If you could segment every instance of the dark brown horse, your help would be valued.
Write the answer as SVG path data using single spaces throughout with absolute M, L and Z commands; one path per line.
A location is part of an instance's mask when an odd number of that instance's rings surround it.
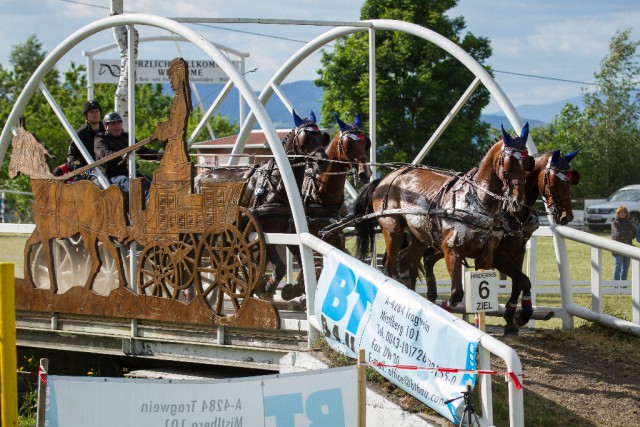
M 318 176 L 314 175 L 306 175 L 303 187 L 303 193 L 307 196 L 305 202 L 305 212 L 307 216 L 310 234 L 318 236 L 320 230 L 334 221 L 340 220 L 344 215 L 345 184 L 347 175 L 352 174 L 355 182 L 368 183 L 372 173 L 368 163 L 368 155 L 371 145 L 371 140 L 363 133 L 360 115 L 356 114 L 354 121 L 350 124 L 343 123 L 337 114 L 335 118 L 339 131 L 326 149 L 329 160 L 326 171 Z M 304 291 L 304 276 L 301 272 L 295 285 L 287 284 L 282 290 L 282 298 L 286 300 L 302 295 Z M 270 279 L 267 290 L 273 293 L 287 270 L 281 259 L 276 269 L 276 275 Z M 344 236 L 340 233 L 330 233 L 322 239 L 344 251 Z M 299 248 L 291 246 L 290 250 L 298 257 Z
M 579 183 L 579 173 L 571 168 L 570 163 L 577 153 L 573 152 L 563 156 L 557 151 L 542 153 L 534 156 L 535 165 L 531 173 L 527 176 L 525 184 L 525 202 L 522 209 L 508 216 L 508 233 L 504 235 L 493 255 L 493 267 L 512 278 L 512 292 L 506 305 L 504 317 L 506 322 L 505 333 L 517 333 L 518 329 L 529 321 L 533 313 L 531 301 L 531 281 L 522 271 L 527 242 L 538 227 L 538 215 L 532 208 L 538 197 L 542 198 L 547 214 L 552 215 L 556 223 L 565 225 L 573 220 L 570 187 Z M 427 298 L 434 303 L 437 298 L 437 285 L 433 270 L 435 263 L 444 257 L 442 251 L 428 249 L 423 256 L 423 260 L 427 286 Z M 522 292 L 521 310 L 516 313 L 517 303 Z
M 235 179 L 242 178 L 247 179 L 248 183 L 240 203 L 244 207 L 249 208 L 258 219 L 264 233 L 290 233 L 294 231 L 294 226 L 290 208 L 290 204 L 277 163 L 273 159 L 263 163 L 259 166 L 250 169 L 232 168 L 216 168 L 210 169 L 197 177 L 196 183 L 209 179 Z M 325 171 L 328 165 L 325 147 L 329 142 L 329 135 L 318 128 L 315 115 L 312 111 L 309 118 L 302 118 L 293 110 L 294 127 L 283 140 L 284 150 L 288 157 L 298 189 L 302 190 L 303 183 L 306 175 L 315 175 Z M 267 258 L 274 266 L 276 270 L 276 275 L 284 276 L 286 268 L 279 255 L 277 249 L 274 245 L 267 245 Z M 256 289 L 257 294 L 262 294 L 263 289 Z
M 408 274 L 429 247 L 443 253 L 451 279 L 451 298 L 443 304 L 445 308 L 456 305 L 463 299 L 462 276 L 462 263 L 465 258 L 474 258 L 476 269 L 489 269 L 493 262 L 493 254 L 506 229 L 506 213 L 520 210 L 524 202 L 524 184 L 527 170 L 532 170 L 533 160 L 526 151 L 528 123 L 519 137 L 512 138 L 502 129 L 503 139 L 494 144 L 477 167 L 464 175 L 422 167 L 405 167 L 395 171 L 365 187 L 355 201 L 354 216 L 359 217 L 373 213 L 373 217 L 356 223 L 358 255 L 361 259 L 372 252 L 375 221 L 379 224 L 386 244 L 385 267 L 390 277 L 398 278 L 399 273 Z M 406 230 L 408 247 L 402 249 L 405 239 Z

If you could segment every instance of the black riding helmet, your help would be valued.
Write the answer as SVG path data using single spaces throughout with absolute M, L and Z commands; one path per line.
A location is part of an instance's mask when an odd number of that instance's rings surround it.
M 84 102 L 82 110 L 83 116 L 86 116 L 86 113 L 90 110 L 95 109 L 97 108 L 100 112 L 102 115 L 102 110 L 100 104 L 95 100 L 89 100 L 85 102 Z
M 114 122 L 121 122 L 123 121 L 121 116 L 116 112 L 110 112 L 105 115 L 103 121 L 106 125 L 107 124 Z

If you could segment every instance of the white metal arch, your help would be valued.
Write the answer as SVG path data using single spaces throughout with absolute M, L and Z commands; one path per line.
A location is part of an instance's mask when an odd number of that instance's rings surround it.
M 14 104 L 0 136 L 0 161 L 3 161 L 15 126 L 30 100 L 46 75 L 63 56 L 75 45 L 96 33 L 110 28 L 129 25 L 145 25 L 159 28 L 169 31 L 190 41 L 213 59 L 220 66 L 237 88 L 261 126 L 283 178 L 284 185 L 289 198 L 297 234 L 309 232 L 299 192 L 289 163 L 275 128 L 263 105 L 258 99 L 254 91 L 241 73 L 236 69 L 222 52 L 202 36 L 182 24 L 167 18 L 144 14 L 124 14 L 111 16 L 94 22 L 78 30 L 68 37 L 49 54 L 32 75 Z M 302 267 L 306 277 L 314 277 L 315 270 L 312 260 L 311 250 L 301 243 Z M 132 83 L 128 92 L 132 93 Z

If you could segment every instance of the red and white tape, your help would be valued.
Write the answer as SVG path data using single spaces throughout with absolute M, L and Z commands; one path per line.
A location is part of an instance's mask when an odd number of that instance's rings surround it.
M 474 370 L 440 367 L 425 367 L 413 365 L 390 364 L 374 361 L 375 362 L 362 364 L 360 365 L 369 366 L 382 367 L 407 370 L 419 370 L 432 371 L 444 373 L 467 373 L 483 375 L 504 375 L 506 379 L 510 379 L 518 390 L 523 388 L 522 384 L 519 379 L 517 374 L 514 372 L 505 372 L 489 370 Z

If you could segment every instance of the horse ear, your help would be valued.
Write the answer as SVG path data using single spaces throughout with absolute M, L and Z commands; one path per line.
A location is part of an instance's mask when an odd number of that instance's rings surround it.
M 504 129 L 503 125 L 501 123 L 501 127 L 502 137 L 504 145 L 506 145 L 511 141 L 511 137 L 510 136 Z
M 313 122 L 313 123 L 317 123 L 316 117 L 313 111 L 311 111 L 309 116 L 309 120 Z
M 362 129 L 362 126 L 361 117 L 359 113 L 357 113 L 354 119 L 354 120 L 353 124 L 359 129 Z
M 526 144 L 527 138 L 528 140 L 529 127 L 529 123 L 527 122 L 524 126 L 521 133 L 521 138 Z
M 343 122 L 340 119 L 337 113 L 335 113 L 336 124 L 337 123 L 341 132 L 347 130 L 348 126 Z
M 295 111 L 295 109 L 292 109 L 292 114 L 294 121 L 294 122 L 295 127 L 299 127 L 303 120 L 300 117 Z
M 569 164 L 573 159 L 580 151 L 580 149 L 579 149 L 565 155 L 564 157 Z
M 549 164 L 554 166 L 558 164 L 560 157 L 560 150 L 556 150 L 554 151 L 553 151 L 551 156 L 549 160 Z

